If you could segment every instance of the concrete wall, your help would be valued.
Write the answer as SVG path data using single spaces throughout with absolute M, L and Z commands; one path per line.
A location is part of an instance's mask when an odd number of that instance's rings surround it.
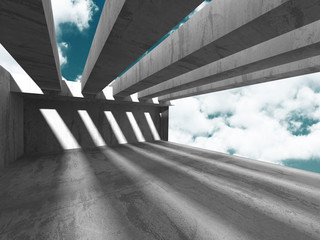
M 64 150 L 77 148 L 88 149 L 92 149 L 98 146 L 107 145 L 111 146 L 118 145 L 119 141 L 105 113 L 107 111 L 111 112 L 121 131 L 124 136 L 125 140 L 120 143 L 126 142 L 131 143 L 142 141 L 168 140 L 168 106 L 156 105 L 149 103 L 145 103 L 110 101 L 103 99 L 90 99 L 73 97 L 71 93 L 64 95 L 53 94 L 45 95 L 18 92 L 11 92 L 18 89 L 15 82 L 10 73 L 0 66 L 0 169 L 8 165 L 24 154 L 27 155 L 35 155 L 49 153 L 60 152 Z M 139 139 L 126 113 L 131 112 L 133 117 L 137 123 L 143 137 Z M 96 128 L 98 133 L 92 133 L 87 124 L 93 124 Z M 89 119 L 89 123 L 81 117 L 79 110 Z M 49 115 L 45 116 L 41 109 L 49 111 Z M 152 120 L 152 127 L 147 120 Z M 146 112 L 150 116 L 145 116 Z
M 14 161 L 23 154 L 23 98 L 15 93 L 10 93 L 10 83 L 11 77 L 10 73 L 5 70 L 1 65 L 0 67 L 0 168 L 2 168 L 10 163 Z
M 131 111 L 146 141 L 153 141 L 155 140 L 144 113 L 148 111 L 159 134 L 162 139 L 167 139 L 168 130 L 167 125 L 167 115 L 159 113 L 167 111 L 168 107 L 159 107 L 134 104 L 111 104 L 103 101 L 79 99 L 68 100 L 62 99 L 59 100 L 47 99 L 37 96 L 27 95 L 24 99 L 24 140 L 25 154 L 30 155 L 63 151 L 64 149 L 45 118 L 40 109 L 56 110 L 55 115 L 59 115 L 75 139 L 82 149 L 94 149 L 96 145 L 88 128 L 77 111 L 82 110 L 86 111 L 92 120 L 103 140 L 107 145 L 111 146 L 119 144 L 119 143 L 104 112 L 111 111 L 128 143 L 138 142 L 137 138 L 126 114 Z M 68 133 L 62 130 L 58 120 L 52 120 L 54 125 L 53 127 L 62 134 L 63 138 L 68 138 Z

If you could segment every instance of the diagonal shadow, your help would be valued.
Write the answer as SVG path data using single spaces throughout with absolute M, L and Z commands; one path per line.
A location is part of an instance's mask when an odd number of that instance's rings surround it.
M 103 186 L 102 189 L 104 197 L 102 200 L 106 197 L 107 202 L 111 204 L 114 210 L 118 213 L 116 217 L 119 224 L 124 229 L 119 234 L 118 238 L 123 238 L 123 232 L 129 233 L 130 238 L 139 239 L 150 239 L 150 233 L 156 239 L 163 239 L 162 235 L 166 239 L 187 239 L 185 235 L 172 222 L 160 208 L 156 208 L 153 202 L 146 197 L 137 186 L 137 183 L 128 178 L 121 169 L 117 168 L 113 161 L 105 161 L 105 157 L 101 152 L 97 151 L 94 153 L 86 153 L 86 158 L 89 159 L 90 168 L 94 170 L 95 175 L 99 182 L 99 186 Z M 161 216 L 159 223 L 159 218 L 152 218 L 144 208 L 151 205 L 152 211 L 157 213 L 157 216 Z M 166 232 L 161 231 L 160 226 L 170 231 L 172 233 L 166 236 Z M 142 208 L 136 204 L 136 201 L 144 203 L 145 206 Z M 95 126 L 91 126 L 85 125 L 90 128 L 96 128 Z M 105 149 L 108 147 L 100 148 L 101 149 Z M 92 133 L 90 138 L 93 138 Z M 133 225 L 136 228 L 132 228 Z M 145 236 L 146 233 L 149 236 Z M 124 239 L 128 239 L 128 235 L 127 237 Z
M 72 134 L 75 138 L 83 150 L 93 149 L 97 148 L 94 142 L 90 136 L 90 134 L 79 114 L 76 108 L 71 105 L 73 103 L 70 103 L 70 107 L 65 107 L 57 108 L 57 110 L 59 114 Z M 82 109 L 81 107 L 78 109 Z
M 191 154 L 185 151 L 181 151 L 170 149 L 170 147 L 164 147 L 158 144 L 146 143 L 137 146 L 137 147 L 159 156 L 165 152 L 167 152 L 166 159 L 183 166 L 194 169 L 194 171 L 216 176 L 221 181 L 231 183 L 235 186 L 240 187 L 250 188 L 250 186 L 255 186 L 256 190 L 255 191 L 260 194 L 269 194 L 278 201 L 291 206 L 313 214 L 317 211 L 313 203 L 318 201 L 320 196 L 318 192 L 311 189 L 305 185 L 297 185 L 296 182 L 291 182 L 286 179 L 280 179 L 275 175 L 266 174 L 260 170 L 259 172 L 235 166 L 230 162 L 216 161 L 213 157 L 207 158 Z
M 233 165 L 238 167 L 242 169 L 251 170 L 254 172 L 259 172 L 259 174 L 266 174 L 271 175 L 276 178 L 283 178 L 287 181 L 289 181 L 296 184 L 297 182 L 309 187 L 319 188 L 319 178 L 318 174 L 311 173 L 302 171 L 266 162 L 259 161 L 237 156 L 230 156 L 229 154 L 221 153 L 203 149 L 187 146 L 169 142 L 159 141 L 156 145 L 152 145 L 159 148 L 163 147 L 169 151 L 177 154 L 184 155 L 186 154 L 191 157 L 192 156 L 203 159 L 209 159 L 210 163 L 214 159 L 220 162 Z M 263 172 L 260 170 L 263 169 Z
M 126 230 L 129 234 L 129 237 L 124 239 L 191 239 L 174 223 L 163 209 L 155 202 L 153 198 L 145 194 L 145 189 L 149 182 L 142 176 L 138 181 L 128 175 L 127 171 L 115 164 L 116 159 L 112 155 L 104 154 L 104 150 L 110 151 L 114 151 L 109 148 L 100 148 L 100 150 L 88 152 L 86 154 L 89 160 L 91 158 L 90 164 L 103 190 L 103 193 L 113 207 L 118 213 L 118 221 Z M 121 239 L 121 235 L 118 235 L 119 239 Z M 116 147 L 112 149 L 119 149 Z
M 244 239 L 251 239 L 248 234 L 239 231 L 236 227 L 232 226 L 230 228 L 230 223 L 226 222 L 219 216 L 214 213 L 209 212 L 194 202 L 190 201 L 178 192 L 175 191 L 167 184 L 154 177 L 139 166 L 132 163 L 130 158 L 135 157 L 129 154 L 129 157 L 125 157 L 118 153 L 122 153 L 127 150 L 123 146 L 111 149 L 106 147 L 102 153 L 120 169 L 121 169 L 141 187 L 144 194 L 148 196 L 155 205 L 160 207 L 165 213 L 172 223 L 179 227 L 180 231 L 187 235 L 189 237 L 181 239 L 214 239 L 218 238 L 235 239 L 237 235 Z M 168 231 L 168 228 L 157 230 L 162 233 Z M 134 218 L 140 218 L 140 213 L 133 214 Z M 152 213 L 152 218 L 158 218 L 158 214 L 154 216 Z M 158 238 L 161 239 L 173 239 L 171 238 Z
M 137 121 L 138 126 L 140 126 L 141 131 L 146 140 L 149 140 L 154 139 L 154 138 L 150 129 L 147 121 L 142 111 L 133 111 L 132 113 L 134 117 Z
M 9 170 L 1 183 L 0 200 L 0 227 L 1 239 L 120 239 L 130 239 L 132 235 L 129 228 L 126 228 L 122 221 L 121 214 L 115 206 L 114 196 L 110 196 L 110 188 L 101 185 L 90 164 L 96 160 L 78 150 L 76 151 L 69 151 L 62 154 L 54 155 L 48 155 L 41 157 L 29 159 L 25 159 L 21 163 Z M 104 179 L 110 179 L 111 174 L 107 174 Z
M 118 123 L 121 130 L 125 137 L 128 142 L 128 143 L 137 142 L 138 140 L 134 132 L 127 116 L 125 111 L 110 111 L 113 113 L 114 117 Z
M 274 233 L 283 234 L 286 232 L 294 232 L 294 237 L 307 237 L 304 229 L 299 226 L 292 224 L 285 219 L 281 219 L 281 216 L 273 215 L 275 212 L 270 209 L 271 206 L 262 205 L 257 202 L 252 206 L 252 199 L 257 198 L 254 192 L 246 192 L 247 195 L 241 196 L 242 192 L 239 191 L 229 194 L 230 185 L 227 190 L 217 184 L 213 183 L 198 175 L 192 174 L 192 170 L 187 171 L 163 163 L 164 158 L 148 154 L 144 151 L 142 151 L 131 145 L 125 145 L 119 154 L 130 159 L 131 163 L 138 166 L 158 180 L 171 186 L 176 191 L 182 194 L 187 198 L 206 208 L 210 212 L 214 212 L 231 224 L 235 226 L 243 232 L 248 231 L 257 239 L 262 236 L 270 236 Z M 256 208 L 256 206 L 263 206 L 266 208 L 262 211 Z M 256 223 L 264 223 L 264 227 L 258 231 L 255 229 L 263 226 Z M 231 192 L 236 190 L 234 188 Z M 250 200 L 246 199 L 248 196 Z M 208 201 L 209 199 L 213 202 Z M 271 213 L 267 211 L 272 211 Z

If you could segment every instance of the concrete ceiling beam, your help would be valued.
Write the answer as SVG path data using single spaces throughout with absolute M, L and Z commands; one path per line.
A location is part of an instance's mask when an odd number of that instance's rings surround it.
M 13 57 L 37 84 L 42 90 L 49 90 L 60 91 L 61 87 L 61 72 L 57 44 L 52 11 L 51 0 L 18 0 L 0 0 L 0 42 Z
M 104 7 L 102 13 L 83 73 L 81 81 L 82 83 L 82 92 L 86 94 L 97 94 L 124 71 L 183 19 L 204 0 L 164 0 L 160 1 L 140 0 L 132 0 L 128 1 L 122 0 L 111 0 L 106 2 Z
M 219 81 L 270 68 L 319 55 L 320 55 L 320 20 L 319 20 L 280 36 L 254 46 L 222 59 L 181 75 L 170 80 L 164 82 L 139 93 L 139 98 L 150 98 L 163 95 Z
M 259 71 L 215 82 L 184 90 L 165 95 L 159 97 L 160 102 L 164 101 L 164 102 L 177 99 L 209 93 L 221 91 L 229 89 L 251 85 L 261 83 L 292 77 L 319 72 L 320 72 L 320 56 L 318 56 L 309 58 L 290 63 Z
M 192 18 L 166 39 L 112 84 L 115 96 L 127 96 L 158 84 L 175 77 L 248 48 L 257 44 L 261 43 L 315 21 L 319 20 L 320 0 L 314 0 L 309 1 L 301 0 L 271 0 L 267 1 L 259 0 L 245 0 L 241 1 L 229 0 L 216 0 L 207 4 L 202 10 L 195 14 Z

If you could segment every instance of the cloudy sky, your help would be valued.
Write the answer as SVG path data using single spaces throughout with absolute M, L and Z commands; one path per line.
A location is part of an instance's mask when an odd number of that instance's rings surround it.
M 316 172 L 320 172 L 320 111 L 319 107 L 320 101 L 320 73 L 236 89 L 194 97 L 174 101 L 175 106 L 170 108 L 169 140 L 176 142 L 227 153 L 285 165 Z M 75 81 L 80 79 L 105 0 L 52 0 L 56 32 L 62 71 L 62 75 L 66 80 Z M 22 70 L 0 44 L 0 64 L 9 70 L 15 79 L 19 79 L 25 82 L 30 82 L 30 78 Z M 196 11 L 195 11 L 181 23 L 188 20 Z M 158 42 L 159 43 L 169 35 L 171 31 Z M 202 4 L 197 10 L 201 9 L 206 4 Z M 177 29 L 182 24 L 178 24 L 173 30 Z
M 229 90 L 174 101 L 175 106 L 170 109 L 169 141 L 171 141 L 222 152 L 300 168 L 313 171 L 320 172 L 320 73 L 309 75 Z
M 62 76 L 66 79 L 72 81 L 80 80 L 82 73 L 95 32 L 105 0 L 53 0 L 52 3 L 57 39 L 61 66 Z
M 105 0 L 51 0 L 52 4 L 54 19 L 59 54 L 62 74 L 63 78 L 70 81 L 76 81 L 81 79 L 82 73 L 90 48 Z M 0 64 L 10 72 L 17 81 L 22 82 L 29 82 L 30 78 L 24 71 L 15 61 L 0 43 Z

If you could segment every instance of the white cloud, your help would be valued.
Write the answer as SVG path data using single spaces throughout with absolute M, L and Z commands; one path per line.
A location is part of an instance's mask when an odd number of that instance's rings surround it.
M 93 14 L 98 11 L 98 7 L 94 3 L 92 0 L 53 0 L 52 3 L 53 12 L 56 30 L 59 35 L 60 32 L 59 25 L 63 23 L 68 23 L 75 24 L 80 31 L 84 30 L 84 29 L 89 27 L 89 23 L 92 19 Z
M 63 76 L 62 75 L 62 79 L 68 82 L 70 81 L 73 82 L 81 82 L 82 75 L 80 74 L 81 75 L 76 75 L 78 76 L 74 79 L 67 79 Z
M 77 76 L 75 80 L 75 82 L 80 82 L 82 77 L 81 73 L 80 75 Z
M 77 82 L 77 83 L 81 82 L 82 75 L 80 74 L 81 75 L 77 75 L 77 77 L 73 79 L 69 79 L 71 78 L 67 79 L 63 76 L 62 77 L 63 80 L 69 82 Z
M 180 130 L 187 133 L 194 134 L 198 135 L 207 133 L 211 127 L 210 121 L 199 111 L 200 107 L 200 103 L 197 99 L 193 98 L 188 98 L 183 101 L 183 104 L 178 104 L 178 106 L 174 106 L 170 112 L 170 125 L 172 129 Z M 181 126 L 181 119 L 183 119 L 183 123 Z
M 92 19 L 95 12 L 99 10 L 97 6 L 92 0 L 53 0 L 52 3 L 53 13 L 58 43 L 58 50 L 60 62 L 60 66 L 66 65 L 68 61 L 66 54 L 66 50 L 68 49 L 69 45 L 68 43 L 60 41 L 62 32 L 61 29 L 61 24 L 66 23 L 73 24 L 81 31 L 89 27 L 89 23 Z
M 69 46 L 69 44 L 65 42 L 61 42 L 60 45 L 67 49 Z
M 70 45 L 66 42 L 61 42 L 59 43 L 58 44 L 58 51 L 59 55 L 60 63 L 61 66 L 67 64 L 68 60 L 67 59 L 66 52 L 69 46 Z
M 175 101 L 176 106 L 170 109 L 169 140 L 212 150 L 224 152 L 235 151 L 237 155 L 273 162 L 279 162 L 286 159 L 303 159 L 320 158 L 320 122 L 320 96 L 320 73 L 304 76 L 225 91 Z
M 60 64 L 61 66 L 66 64 L 67 62 L 67 58 L 62 52 L 62 50 L 60 44 L 58 44 L 58 49 Z

